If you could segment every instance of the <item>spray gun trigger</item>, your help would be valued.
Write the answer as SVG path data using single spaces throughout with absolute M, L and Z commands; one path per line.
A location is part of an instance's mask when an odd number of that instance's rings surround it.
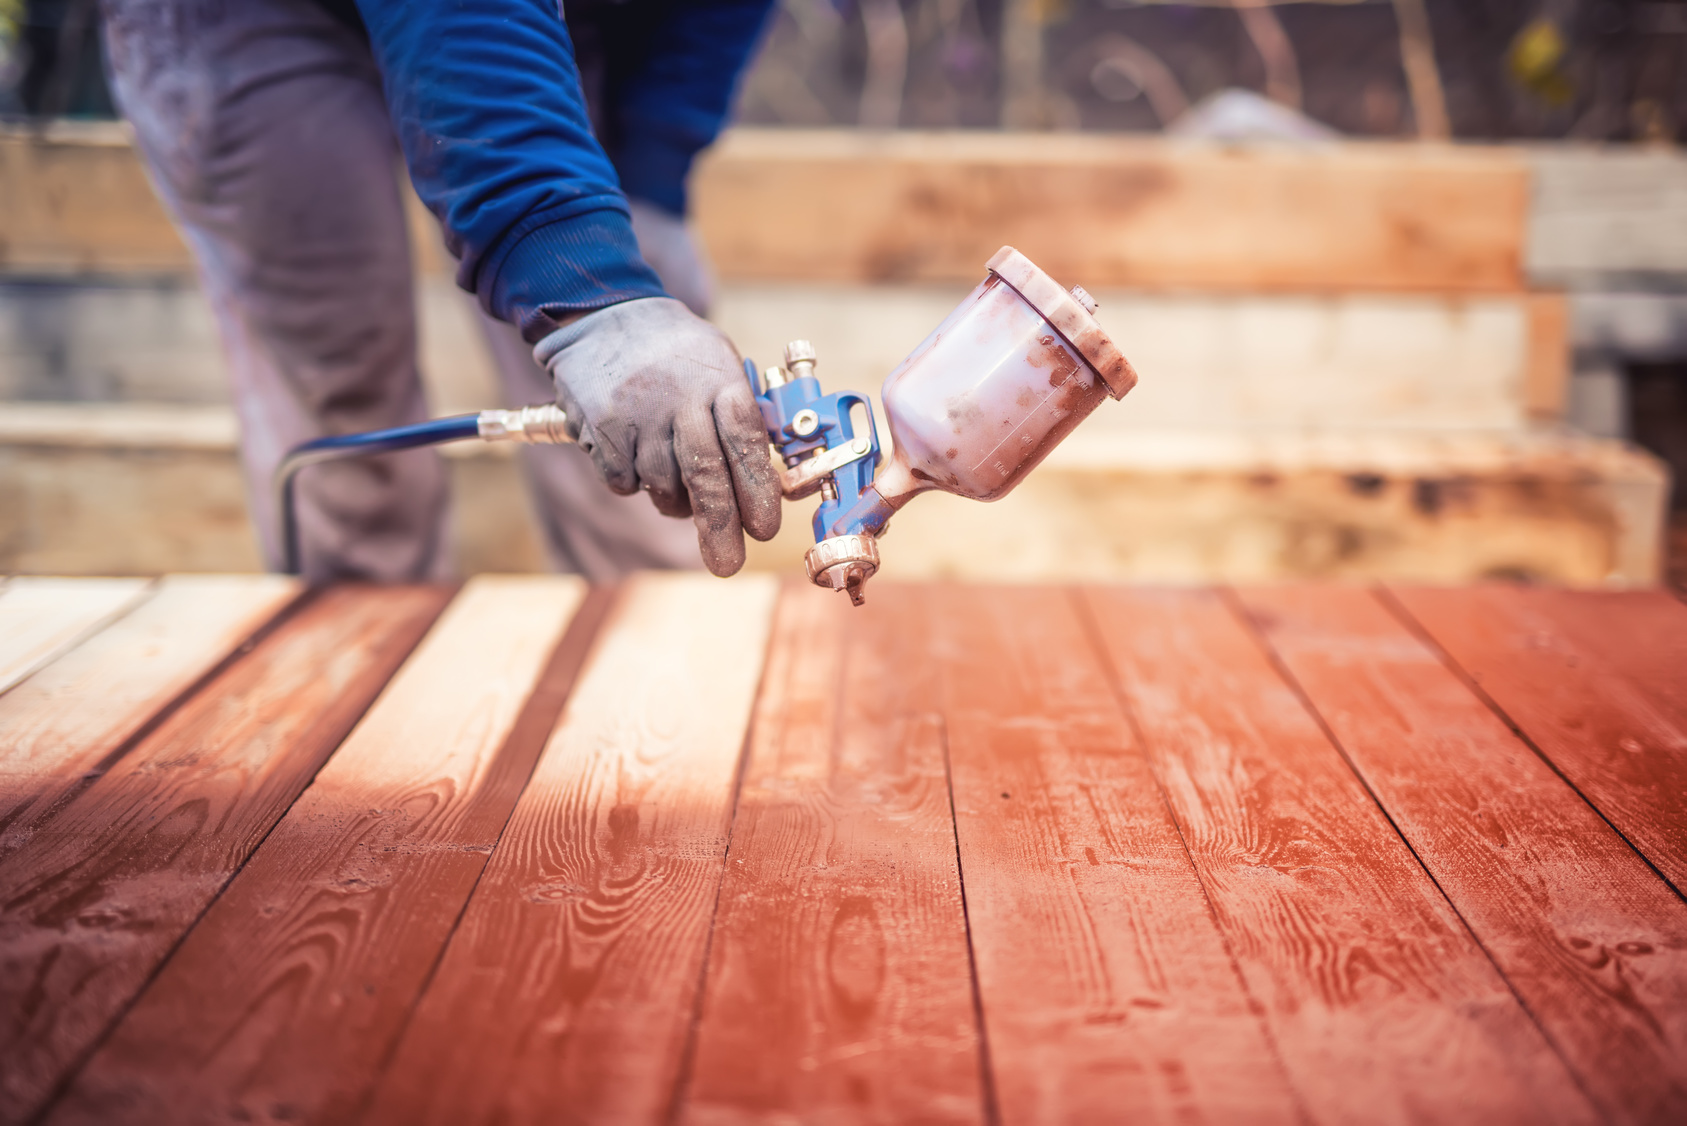
M 870 441 L 864 437 L 858 437 L 846 444 L 821 451 L 791 468 L 780 471 L 784 498 L 791 500 L 802 499 L 820 490 L 823 480 L 845 466 L 869 456 L 873 450 Z

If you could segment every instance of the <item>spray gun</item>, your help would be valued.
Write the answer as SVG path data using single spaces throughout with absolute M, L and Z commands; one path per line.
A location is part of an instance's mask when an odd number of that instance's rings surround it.
M 815 584 L 848 593 L 854 605 L 863 603 L 865 584 L 879 568 L 878 540 L 892 515 L 919 493 L 935 489 L 988 502 L 1006 495 L 1106 397 L 1120 399 L 1136 384 L 1136 373 L 1093 317 L 1097 303 L 1080 287 L 1065 289 L 1011 246 L 989 259 L 985 280 L 885 379 L 882 399 L 894 446 L 885 460 L 868 398 L 853 391 L 823 393 L 815 371 L 818 357 L 807 340 L 787 344 L 782 362 L 763 373 L 746 360 L 745 371 L 779 460 L 784 498 L 822 497 L 813 521 L 814 543 L 804 558 L 808 576 Z M 314 462 L 465 439 L 553 444 L 569 442 L 562 410 L 550 404 L 511 411 L 488 411 L 383 431 L 318 439 L 295 448 L 283 461 L 275 477 L 287 571 L 299 570 L 291 482 L 300 468 Z M 853 413 L 860 407 L 865 431 L 857 434 Z

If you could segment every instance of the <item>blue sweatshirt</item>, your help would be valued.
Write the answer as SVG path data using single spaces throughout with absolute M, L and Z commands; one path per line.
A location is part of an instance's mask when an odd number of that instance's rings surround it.
M 654 273 L 639 256 L 623 191 L 681 215 L 685 210 L 685 181 L 695 154 L 714 140 L 725 123 L 734 91 L 772 0 L 568 0 L 570 21 L 588 25 L 601 50 L 600 144 L 589 119 L 572 38 L 554 0 L 355 0 L 382 77 L 388 106 L 416 190 L 443 225 L 447 246 L 460 262 L 457 279 L 493 315 L 517 325 L 530 343 L 554 329 L 553 315 L 663 293 Z

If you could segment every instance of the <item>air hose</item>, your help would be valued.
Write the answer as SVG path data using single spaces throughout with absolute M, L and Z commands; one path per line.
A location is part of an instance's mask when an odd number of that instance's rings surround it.
M 540 444 L 567 444 L 573 441 L 566 428 L 566 414 L 553 403 L 512 410 L 491 410 L 437 419 L 411 425 L 353 434 L 328 436 L 297 445 L 286 454 L 274 473 L 273 486 L 281 525 L 284 574 L 300 574 L 300 562 L 294 490 L 294 479 L 301 468 L 319 463 L 472 439 Z

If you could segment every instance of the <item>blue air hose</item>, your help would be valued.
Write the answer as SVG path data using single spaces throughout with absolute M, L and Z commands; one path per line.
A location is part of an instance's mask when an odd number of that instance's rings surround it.
M 477 438 L 490 441 L 515 441 L 536 444 L 560 444 L 572 441 L 566 430 L 566 417 L 554 403 L 514 410 L 492 410 L 431 420 L 423 423 L 368 432 L 324 437 L 303 443 L 289 451 L 275 470 L 273 485 L 281 527 L 284 574 L 300 574 L 300 562 L 293 479 L 307 465 Z

